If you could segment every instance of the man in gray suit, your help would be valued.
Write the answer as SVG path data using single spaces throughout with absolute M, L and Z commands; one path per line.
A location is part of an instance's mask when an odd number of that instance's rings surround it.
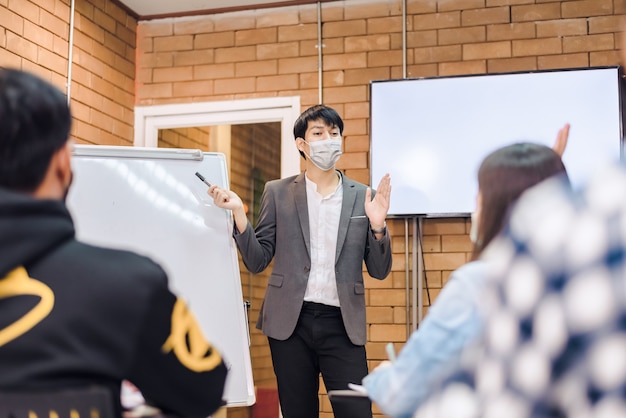
M 364 287 L 362 268 L 364 260 L 370 276 L 382 280 L 390 273 L 392 261 L 390 241 L 385 222 L 389 206 L 391 188 L 389 175 L 384 175 L 375 194 L 368 187 L 346 177 L 334 167 L 341 153 L 342 119 L 334 109 L 318 104 L 303 112 L 294 125 L 295 144 L 304 159 L 305 172 L 292 177 L 268 182 L 263 193 L 258 224 L 254 230 L 248 221 L 241 199 L 233 192 L 213 186 L 208 191 L 218 207 L 232 210 L 235 223 L 234 237 L 246 267 L 255 274 L 263 271 L 274 258 L 274 264 L 257 325 L 268 338 L 277 382 L 282 413 L 285 418 L 319 418 L 319 376 L 321 372 L 327 390 L 347 389 L 348 383 L 359 382 L 368 373 L 365 348 L 366 334 Z M 365 399 L 348 406 L 333 401 L 334 416 L 338 418 L 372 417 L 371 404 Z

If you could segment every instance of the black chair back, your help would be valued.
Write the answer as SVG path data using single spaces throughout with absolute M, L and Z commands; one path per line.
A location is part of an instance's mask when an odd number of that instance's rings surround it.
M 0 392 L 0 418 L 115 418 L 111 393 L 106 388 L 94 387 L 93 388 L 69 389 L 41 392 Z

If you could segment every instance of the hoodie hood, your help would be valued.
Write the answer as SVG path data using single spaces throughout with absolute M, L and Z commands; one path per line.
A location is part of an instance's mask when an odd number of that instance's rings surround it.
M 62 201 L 36 199 L 28 195 L 16 193 L 0 188 L 0 279 L 13 269 L 19 266 L 26 266 L 53 250 L 61 243 L 74 237 L 75 232 L 71 216 L 65 205 Z

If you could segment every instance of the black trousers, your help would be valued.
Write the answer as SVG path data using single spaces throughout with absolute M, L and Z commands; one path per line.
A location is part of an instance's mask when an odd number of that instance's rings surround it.
M 279 397 L 283 418 L 319 418 L 319 377 L 321 373 L 327 391 L 333 390 L 348 389 L 348 383 L 360 384 L 362 379 L 368 372 L 367 367 L 365 347 L 352 344 L 345 330 L 339 308 L 305 301 L 294 333 L 285 341 L 268 338 L 271 352 L 274 370 L 277 378 Z M 335 418 L 372 418 L 371 403 L 366 397 L 358 399 L 331 401 Z

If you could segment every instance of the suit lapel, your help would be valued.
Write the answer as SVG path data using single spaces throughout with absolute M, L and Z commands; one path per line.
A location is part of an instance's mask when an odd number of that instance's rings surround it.
M 302 234 L 303 235 L 307 251 L 310 257 L 310 231 L 308 209 L 306 191 L 306 183 L 304 173 L 302 173 L 296 177 L 291 187 L 298 216 L 299 220 L 298 224 L 300 225 Z
M 338 236 L 337 241 L 335 263 L 338 259 L 347 235 L 347 232 L 357 195 L 356 187 L 353 182 L 343 176 L 341 176 L 343 183 L 343 198 L 338 230 Z

